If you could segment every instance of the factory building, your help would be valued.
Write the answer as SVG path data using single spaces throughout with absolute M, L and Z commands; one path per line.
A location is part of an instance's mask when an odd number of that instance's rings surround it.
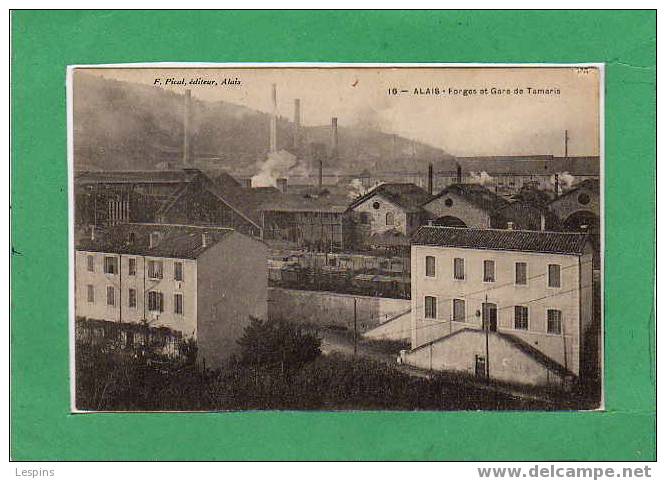
M 355 243 L 360 246 L 377 245 L 396 245 L 400 244 L 409 246 L 409 238 L 413 233 L 424 221 L 426 214 L 421 206 L 433 197 L 426 191 L 411 183 L 386 183 L 381 184 L 355 200 L 349 206 L 349 212 L 354 225 L 354 235 Z
M 495 214 L 497 210 L 508 206 L 509 202 L 480 184 L 452 184 L 444 189 L 431 200 L 423 205 L 428 217 L 434 224 L 443 226 L 484 228 L 499 227 L 500 221 L 496 221 Z

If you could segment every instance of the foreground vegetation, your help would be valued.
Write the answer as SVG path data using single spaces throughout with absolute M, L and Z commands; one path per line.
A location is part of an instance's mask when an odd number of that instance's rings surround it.
M 254 320 L 240 341 L 241 355 L 231 359 L 223 368 L 213 371 L 200 369 L 194 361 L 195 347 L 189 346 L 185 356 L 175 359 L 161 356 L 151 349 L 132 350 L 120 349 L 110 340 L 96 345 L 78 343 L 76 350 L 76 407 L 83 410 L 270 410 L 275 409 L 298 410 L 437 410 L 572 409 L 569 404 L 515 396 L 472 384 L 466 378 L 442 375 L 429 378 L 412 376 L 382 362 L 338 354 L 320 355 L 318 337 L 285 323 L 271 323 Z

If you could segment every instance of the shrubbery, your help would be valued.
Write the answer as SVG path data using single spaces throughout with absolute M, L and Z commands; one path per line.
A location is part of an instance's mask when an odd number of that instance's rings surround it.
M 361 357 L 353 357 L 340 354 L 320 355 L 321 340 L 298 327 L 282 322 L 275 323 L 253 320 L 239 343 L 242 347 L 241 356 L 229 360 L 227 365 L 216 371 L 201 371 L 193 361 L 197 346 L 193 343 L 186 347 L 180 359 L 167 358 L 146 350 L 135 352 L 119 349 L 108 343 L 94 346 L 76 343 L 76 404 L 79 409 L 88 410 L 259 410 L 274 409 L 307 410 L 372 410 L 540 409 L 573 408 L 570 404 L 556 404 L 518 398 L 470 384 L 468 379 L 449 375 L 440 375 L 429 378 L 411 376 L 385 363 Z

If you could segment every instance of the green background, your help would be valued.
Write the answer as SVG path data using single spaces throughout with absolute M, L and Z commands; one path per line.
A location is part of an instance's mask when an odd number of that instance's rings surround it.
M 11 243 L 16 252 L 11 255 L 11 455 L 14 460 L 189 460 L 258 459 L 529 460 L 653 460 L 656 455 L 655 323 L 653 290 L 656 247 L 656 14 L 652 12 L 528 12 L 516 11 L 322 12 L 26 11 L 12 12 L 11 149 Z M 257 62 L 265 61 L 410 62 L 606 62 L 605 186 L 606 218 L 605 324 L 606 328 L 606 412 L 573 413 L 507 412 L 368 412 L 334 413 L 281 412 L 69 415 L 67 184 L 65 71 L 66 65 L 154 61 Z

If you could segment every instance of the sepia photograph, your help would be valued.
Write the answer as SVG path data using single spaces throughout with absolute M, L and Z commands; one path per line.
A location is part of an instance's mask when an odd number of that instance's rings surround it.
M 603 65 L 383 64 L 144 64 L 70 66 L 67 83 L 70 186 L 70 351 L 71 412 L 304 410 L 309 411 L 575 411 L 604 409 L 603 370 Z

